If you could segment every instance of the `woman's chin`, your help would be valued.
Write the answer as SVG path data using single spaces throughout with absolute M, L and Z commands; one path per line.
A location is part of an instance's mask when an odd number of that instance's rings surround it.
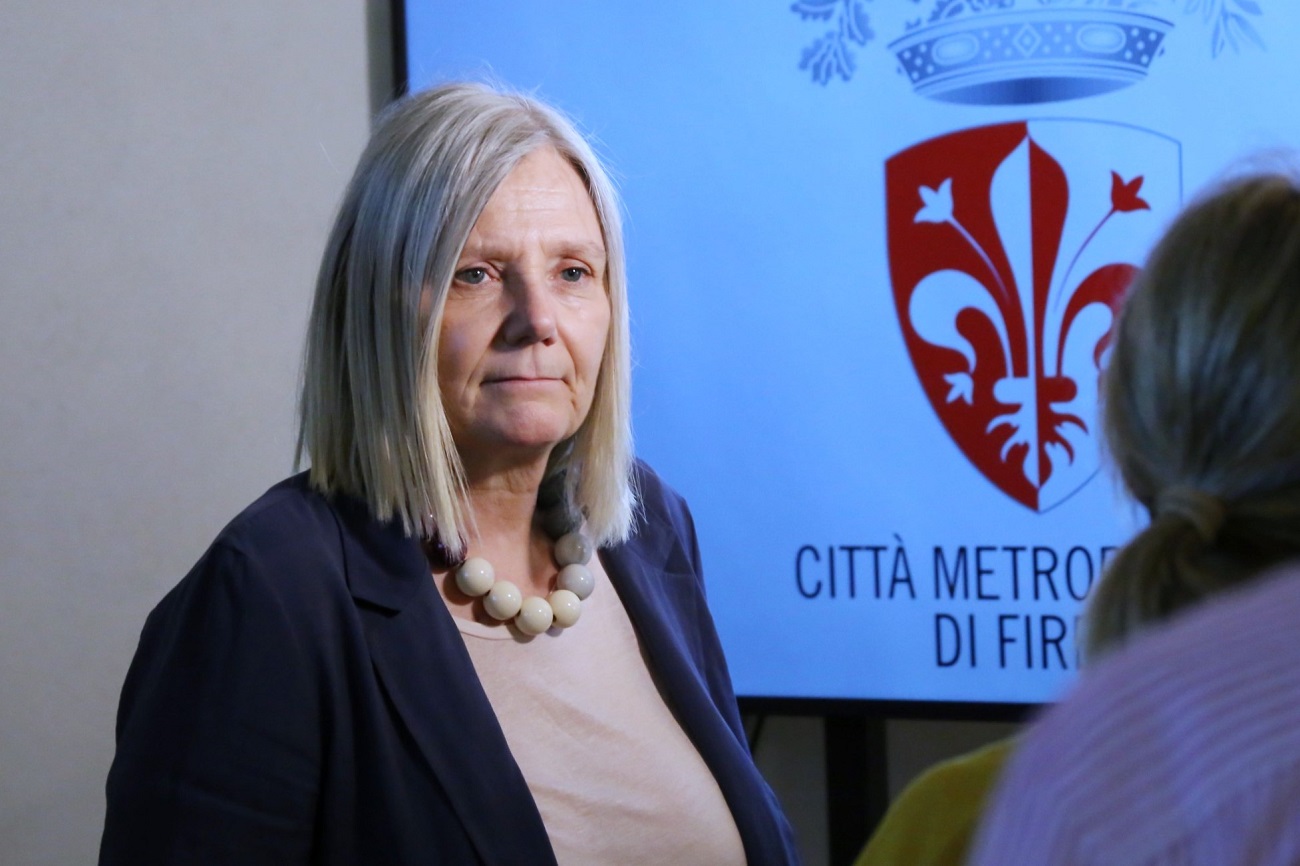
M 556 445 L 568 438 L 578 429 L 576 424 L 534 419 L 529 423 L 515 423 L 472 430 L 456 438 L 457 447 L 466 462 L 485 459 L 493 462 L 509 455 L 544 459 Z

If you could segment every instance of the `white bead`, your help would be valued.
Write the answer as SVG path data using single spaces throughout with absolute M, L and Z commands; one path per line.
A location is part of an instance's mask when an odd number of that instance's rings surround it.
M 478 597 L 487 593 L 491 588 L 495 579 L 493 566 L 487 560 L 479 557 L 473 557 L 465 561 L 457 570 L 455 574 L 456 585 L 465 594 L 472 597 Z
M 554 555 L 557 565 L 564 566 L 575 564 L 585 565 L 589 562 L 593 552 L 593 547 L 591 542 L 583 533 L 575 531 L 567 534 L 557 540 L 554 547 Z
M 532 596 L 523 600 L 521 608 L 515 622 L 516 626 L 524 633 L 530 635 L 538 635 L 544 633 L 551 627 L 554 616 L 552 608 L 546 600 L 536 596 Z
M 557 589 L 550 593 L 547 600 L 553 612 L 555 624 L 562 628 L 569 628 L 578 621 L 581 611 L 582 602 L 573 592 L 565 589 Z
M 507 620 L 515 616 L 520 610 L 523 599 L 521 592 L 516 585 L 508 581 L 497 581 L 492 586 L 489 592 L 484 598 L 484 607 L 488 614 L 498 620 Z
M 557 579 L 558 588 L 570 591 L 581 600 L 585 600 L 592 592 L 594 588 L 594 577 L 584 564 L 569 564 L 560 570 Z

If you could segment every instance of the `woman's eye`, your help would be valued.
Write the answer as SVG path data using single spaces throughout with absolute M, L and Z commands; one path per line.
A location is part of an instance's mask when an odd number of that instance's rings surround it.
M 487 280 L 488 274 L 485 268 L 479 267 L 473 267 L 464 269 L 456 273 L 455 277 L 458 282 L 469 285 L 477 285 L 482 283 Z
M 562 279 L 569 282 L 577 282 L 584 278 L 589 273 L 585 268 L 577 267 L 570 267 L 564 269 L 561 273 Z

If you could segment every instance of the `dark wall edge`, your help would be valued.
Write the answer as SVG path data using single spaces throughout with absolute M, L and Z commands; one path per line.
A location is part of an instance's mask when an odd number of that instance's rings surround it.
M 893 701 L 826 698 L 739 697 L 738 701 L 741 712 L 746 714 L 820 717 L 849 716 L 867 718 L 969 721 L 1024 722 L 1043 708 L 1041 704 L 1028 704 L 928 701 Z
M 391 56 L 392 87 L 390 91 L 390 101 L 399 98 L 409 92 L 410 84 L 409 75 L 407 37 L 406 26 L 406 0 L 389 0 L 389 21 Z

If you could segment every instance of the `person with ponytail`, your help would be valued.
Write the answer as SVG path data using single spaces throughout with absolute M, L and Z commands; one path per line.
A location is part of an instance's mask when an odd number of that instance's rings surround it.
M 1103 417 L 1110 456 L 1127 491 L 1149 512 L 1150 522 L 1113 559 L 1086 610 L 1087 669 L 1074 689 L 1021 736 L 985 816 L 970 863 L 980 866 L 1015 864 L 1222 864 L 1269 866 L 1300 863 L 1300 590 L 1300 181 L 1290 174 L 1268 173 L 1230 180 L 1188 208 L 1158 244 L 1124 304 L 1104 380 Z

